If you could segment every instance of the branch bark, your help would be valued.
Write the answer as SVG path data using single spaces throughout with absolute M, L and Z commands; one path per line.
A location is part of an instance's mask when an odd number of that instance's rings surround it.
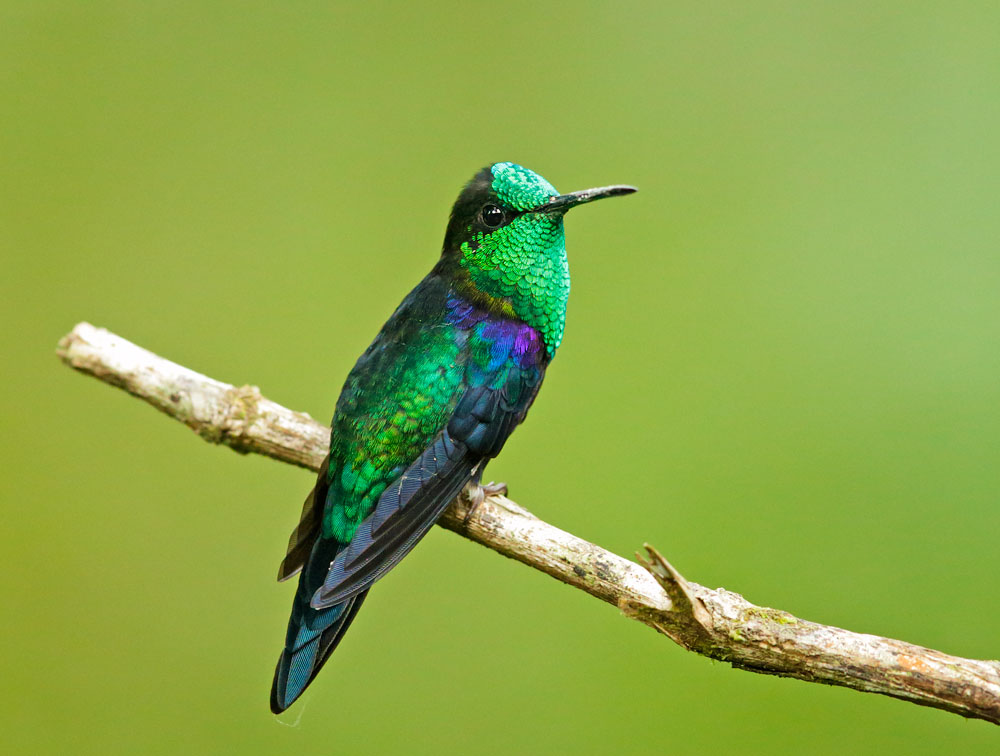
M 893 697 L 1000 725 L 1000 662 L 961 658 L 900 641 L 809 622 L 782 611 L 754 605 L 739 595 L 721 588 L 713 590 L 685 580 L 653 547 L 646 546 L 650 560 L 640 558 L 641 566 L 542 521 L 506 497 L 490 495 L 466 524 L 462 500 L 455 501 L 438 524 L 618 607 L 623 613 L 656 629 L 686 649 L 749 671 L 835 685 Z M 224 444 L 241 453 L 258 453 L 316 471 L 327 453 L 329 430 L 305 413 L 294 412 L 262 396 L 257 386 L 232 386 L 207 377 L 151 353 L 107 331 L 82 322 L 60 341 L 56 354 L 70 367 L 123 389 L 187 425 L 209 442 Z

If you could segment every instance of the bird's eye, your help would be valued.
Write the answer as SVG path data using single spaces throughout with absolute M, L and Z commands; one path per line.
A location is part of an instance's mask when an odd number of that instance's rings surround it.
M 481 214 L 484 224 L 491 228 L 496 228 L 504 221 L 504 214 L 502 210 L 495 205 L 489 204 L 484 207 Z

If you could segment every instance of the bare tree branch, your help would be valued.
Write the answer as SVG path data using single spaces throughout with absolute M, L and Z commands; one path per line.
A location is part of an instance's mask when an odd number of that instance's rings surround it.
M 1000 662 L 966 659 L 899 641 L 808 622 L 782 611 L 756 606 L 737 594 L 688 582 L 654 548 L 646 546 L 650 560 L 638 565 L 544 522 L 504 496 L 490 496 L 465 525 L 463 503 L 457 500 L 442 517 L 440 525 L 619 607 L 626 615 L 653 627 L 686 649 L 750 671 L 836 685 L 889 696 L 1000 724 Z M 103 329 L 82 322 L 60 341 L 57 353 L 67 365 L 130 392 L 192 428 L 205 440 L 230 446 L 241 453 L 259 453 L 316 471 L 327 452 L 329 431 L 306 414 L 291 411 L 262 396 L 255 386 L 235 387 L 206 377 L 151 353 Z

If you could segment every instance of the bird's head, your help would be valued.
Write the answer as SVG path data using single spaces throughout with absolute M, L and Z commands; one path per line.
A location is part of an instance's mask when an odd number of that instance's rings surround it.
M 533 247 L 544 238 L 561 232 L 563 215 L 572 207 L 595 200 L 635 192 L 635 187 L 620 185 L 595 188 L 562 195 L 544 178 L 531 170 L 510 162 L 498 162 L 484 168 L 465 186 L 453 207 L 446 234 L 444 251 L 462 252 L 463 244 L 472 247 L 482 246 L 484 242 L 494 245 L 507 244 Z
M 629 186 L 609 186 L 560 195 L 547 180 L 530 170 L 511 162 L 497 162 L 483 169 L 466 185 L 454 205 L 446 233 L 441 263 L 454 272 L 456 281 L 467 295 L 498 312 L 521 319 L 541 332 L 550 351 L 554 351 L 561 340 L 569 289 L 569 277 L 562 217 L 572 207 L 602 198 L 632 193 L 635 189 Z

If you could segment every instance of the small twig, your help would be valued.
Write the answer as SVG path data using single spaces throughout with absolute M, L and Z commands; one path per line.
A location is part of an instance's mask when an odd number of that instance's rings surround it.
M 668 615 L 672 621 L 665 624 L 657 621 L 651 616 L 643 620 L 685 648 L 700 653 L 712 631 L 711 618 L 704 604 L 684 577 L 652 546 L 645 544 L 645 548 L 650 557 L 649 562 L 636 552 L 637 560 L 641 566 L 651 573 L 667 594 L 671 603 Z M 626 614 L 636 610 L 632 607 L 625 607 Z
M 504 496 L 489 496 L 466 524 L 463 504 L 452 505 L 438 524 L 621 608 L 626 615 L 646 623 L 689 650 L 751 671 L 837 685 L 893 697 L 1000 725 L 1000 662 L 965 659 L 899 641 L 808 622 L 781 611 L 757 606 L 722 588 L 713 590 L 688 581 L 648 544 L 649 562 L 641 558 L 642 567 L 542 521 Z M 57 353 L 66 364 L 129 392 L 188 425 L 206 440 L 316 470 L 327 452 L 329 431 L 306 414 L 291 411 L 263 397 L 255 386 L 236 387 L 213 380 L 155 355 L 103 329 L 82 322 L 60 341 Z

